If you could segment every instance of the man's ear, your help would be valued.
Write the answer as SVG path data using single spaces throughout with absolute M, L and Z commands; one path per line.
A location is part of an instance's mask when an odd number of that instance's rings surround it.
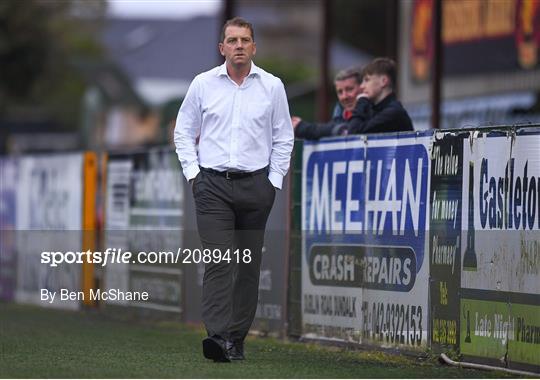
M 390 78 L 386 75 L 381 75 L 381 81 L 384 87 L 387 87 L 385 88 L 391 87 Z
M 224 47 L 223 43 L 220 42 L 218 45 L 219 50 L 221 55 L 224 56 L 225 56 L 224 51 L 223 52 Z
M 253 56 L 257 55 L 256 54 L 256 49 L 257 51 L 256 47 L 256 44 L 257 43 L 253 42 Z

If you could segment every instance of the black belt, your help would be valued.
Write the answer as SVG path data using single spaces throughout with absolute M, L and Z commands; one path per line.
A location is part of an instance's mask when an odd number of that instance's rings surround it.
M 200 167 L 200 170 L 206 173 L 217 175 L 224 177 L 227 179 L 238 179 L 247 177 L 262 173 L 268 171 L 268 167 L 265 167 L 261 169 L 252 172 L 232 171 L 219 171 L 209 168 Z

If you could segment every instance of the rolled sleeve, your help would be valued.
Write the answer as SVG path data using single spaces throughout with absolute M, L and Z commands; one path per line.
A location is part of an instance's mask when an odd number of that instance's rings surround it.
M 294 134 L 285 91 L 283 84 L 280 80 L 278 86 L 276 86 L 274 96 L 274 107 L 272 117 L 272 149 L 270 157 L 270 164 L 269 179 L 276 188 L 281 189 L 284 175 L 285 176 L 289 168 L 291 155 L 294 144 Z
M 199 164 L 196 143 L 196 139 L 200 132 L 201 126 L 201 115 L 198 97 L 198 82 L 196 77 L 191 84 L 179 110 L 174 131 L 174 142 L 176 147 L 176 151 L 183 170 L 184 175 L 188 181 L 196 176 L 199 171 Z
M 271 171 L 268 176 L 268 177 L 270 181 L 274 187 L 281 190 L 282 188 L 283 178 L 284 176 L 276 172 L 273 172 Z
M 191 164 L 191 165 L 183 169 L 183 173 L 188 182 L 189 181 L 193 179 L 199 174 L 200 170 L 199 165 L 195 163 L 196 164 Z

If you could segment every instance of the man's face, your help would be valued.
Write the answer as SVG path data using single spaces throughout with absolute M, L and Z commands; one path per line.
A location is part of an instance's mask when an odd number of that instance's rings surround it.
M 356 104 L 356 99 L 360 92 L 361 87 L 354 77 L 353 77 L 342 80 L 335 81 L 335 87 L 338 100 L 344 110 L 351 111 L 353 110 Z
M 365 74 L 361 86 L 361 92 L 366 95 L 372 101 L 376 103 L 381 100 L 381 96 L 385 87 L 387 86 L 388 82 L 388 77 L 384 75 L 374 74 Z
M 231 25 L 226 28 L 224 41 L 219 44 L 220 53 L 224 56 L 227 62 L 234 66 L 243 66 L 249 63 L 256 52 L 256 45 L 248 28 Z

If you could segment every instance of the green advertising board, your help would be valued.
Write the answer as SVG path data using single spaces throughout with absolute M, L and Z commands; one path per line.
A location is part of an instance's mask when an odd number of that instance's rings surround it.
M 501 301 L 490 301 L 461 298 L 461 316 L 460 343 L 461 353 L 466 356 L 498 360 L 501 364 L 508 363 L 510 367 L 512 363 L 530 365 L 538 371 L 538 363 L 540 356 L 540 306 L 512 303 Z

